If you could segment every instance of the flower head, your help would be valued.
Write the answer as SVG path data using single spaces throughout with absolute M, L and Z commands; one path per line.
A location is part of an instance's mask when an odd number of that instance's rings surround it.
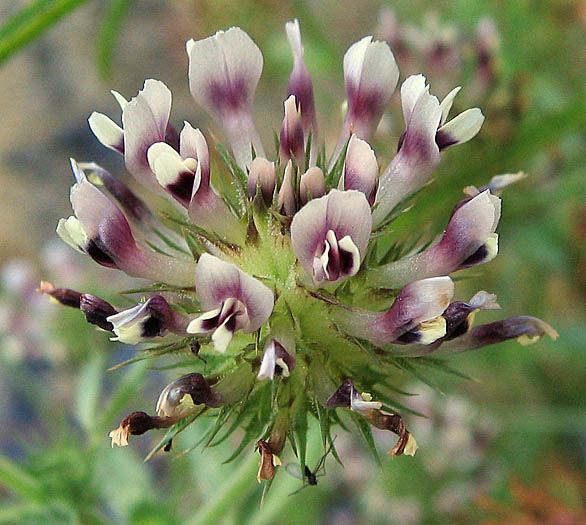
M 235 27 L 187 45 L 190 94 L 222 127 L 229 149 L 216 145 L 222 162 L 213 163 L 205 133 L 185 122 L 179 135 L 170 123 L 171 94 L 161 81 L 149 80 L 130 102 L 114 91 L 122 110 L 122 127 L 100 113 L 92 113 L 89 126 L 102 144 L 124 155 L 124 163 L 138 184 L 133 190 L 95 163 L 71 163 L 76 181 L 70 194 L 74 215 L 59 222 L 58 233 L 66 242 L 104 266 L 151 282 L 127 293 L 142 293 L 133 308 L 121 309 L 96 296 L 43 283 L 39 290 L 66 306 L 81 310 L 89 322 L 114 334 L 113 339 L 128 344 L 150 343 L 150 357 L 183 353 L 193 360 L 193 370 L 171 382 L 161 393 L 152 416 L 144 412 L 130 413 L 110 435 L 113 445 L 127 446 L 129 437 L 154 429 L 170 428 L 167 442 L 204 412 L 220 418 L 207 437 L 210 444 L 223 424 L 230 423 L 225 438 L 241 423 L 261 454 L 258 481 L 272 479 L 287 441 L 293 442 L 303 463 L 308 413 L 318 418 L 326 440 L 334 447 L 329 431 L 344 410 L 367 434 L 370 426 L 397 434 L 393 455 L 414 455 L 417 444 L 387 393 L 397 368 L 414 371 L 426 354 L 452 354 L 515 338 L 524 345 L 546 334 L 556 338 L 556 331 L 541 320 L 525 315 L 472 327 L 475 313 L 498 307 L 495 296 L 481 290 L 467 302 L 453 300 L 457 290 L 449 274 L 492 260 L 497 254 L 497 228 L 502 207 L 498 193 L 520 175 L 495 176 L 484 188 L 466 187 L 466 197 L 456 205 L 443 233 L 426 245 L 402 244 L 388 225 L 402 213 L 399 204 L 427 183 L 445 148 L 470 140 L 478 133 L 484 118 L 479 108 L 470 109 L 449 120 L 448 116 L 458 87 L 441 101 L 431 94 L 424 75 L 409 75 L 400 88 L 405 127 L 395 155 L 387 166 L 380 166 L 370 141 L 392 95 L 400 73 L 388 44 L 365 37 L 350 47 L 343 60 L 348 109 L 338 143 L 328 163 L 318 144 L 312 81 L 304 57 L 298 21 L 285 26 L 293 57 L 276 156 L 266 155 L 252 118 L 252 104 L 263 66 L 262 52 L 243 30 Z

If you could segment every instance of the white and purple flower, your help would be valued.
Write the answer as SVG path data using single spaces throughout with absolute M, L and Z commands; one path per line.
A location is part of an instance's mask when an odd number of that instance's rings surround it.
M 150 282 L 126 293 L 141 294 L 133 308 L 121 310 L 98 297 L 43 283 L 39 291 L 83 312 L 89 322 L 114 334 L 113 339 L 129 344 L 151 343 L 149 357 L 181 353 L 196 370 L 205 363 L 206 378 L 195 370 L 169 384 L 160 395 L 154 417 L 142 411 L 129 414 L 111 434 L 113 444 L 126 445 L 129 437 L 154 429 L 183 429 L 178 421 L 192 421 L 204 412 L 222 415 L 210 441 L 233 413 L 247 427 L 246 439 L 254 440 L 262 457 L 258 480 L 271 480 L 280 462 L 278 455 L 290 439 L 303 451 L 307 415 L 310 410 L 326 431 L 339 420 L 332 410 L 347 410 L 365 432 L 369 425 L 396 433 L 400 438 L 390 454 L 413 454 L 418 447 L 400 415 L 386 409 L 394 403 L 385 393 L 393 377 L 398 356 L 405 360 L 429 354 L 451 354 L 515 338 L 524 344 L 557 332 L 543 321 L 526 315 L 471 328 L 475 312 L 498 307 L 494 295 L 481 291 L 467 302 L 452 301 L 456 289 L 449 274 L 490 260 L 496 256 L 501 200 L 494 195 L 521 175 L 494 177 L 485 188 L 466 187 L 467 198 L 457 204 L 442 235 L 424 248 L 404 249 L 388 226 L 399 214 L 397 205 L 424 186 L 441 160 L 441 150 L 474 138 L 485 119 L 477 107 L 447 119 L 459 87 L 450 91 L 442 102 L 430 93 L 424 75 L 409 76 L 400 87 L 405 126 L 396 155 L 380 175 L 377 155 L 369 143 L 397 85 L 399 71 L 389 44 L 365 37 L 350 47 L 343 59 L 348 108 L 339 139 L 327 166 L 325 149 L 319 149 L 313 85 L 304 55 L 298 21 L 286 25 L 293 63 L 275 155 L 266 154 L 253 120 L 253 100 L 264 62 L 259 48 L 242 29 L 234 27 L 201 40 L 187 42 L 190 94 L 221 126 L 231 152 L 217 145 L 222 162 L 211 163 L 209 145 L 202 131 L 185 122 L 179 135 L 170 123 L 171 93 L 161 81 L 147 80 L 138 95 L 129 101 L 113 92 L 122 110 L 121 127 L 100 112 L 90 115 L 90 127 L 102 144 L 124 155 L 124 163 L 136 183 L 132 188 L 96 164 L 71 162 L 76 180 L 71 192 L 72 216 L 59 222 L 58 233 L 66 242 L 104 266 Z M 375 395 L 355 390 L 356 383 Z

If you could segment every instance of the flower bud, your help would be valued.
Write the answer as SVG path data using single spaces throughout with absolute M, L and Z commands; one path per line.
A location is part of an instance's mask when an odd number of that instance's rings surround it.
M 263 157 L 256 157 L 252 162 L 248 178 L 247 186 L 248 196 L 252 198 L 256 195 L 259 186 L 264 201 L 269 207 L 272 202 L 276 183 L 274 162 L 269 161 Z
M 304 134 L 300 108 L 298 107 L 298 103 L 294 95 L 290 95 L 284 103 L 285 115 L 282 124 L 280 134 L 280 161 L 283 166 L 289 159 L 294 159 L 300 169 L 304 168 L 305 151 Z
M 305 205 L 310 200 L 323 196 L 326 191 L 325 181 L 323 171 L 318 167 L 311 167 L 301 176 L 300 180 L 299 193 L 301 205 Z

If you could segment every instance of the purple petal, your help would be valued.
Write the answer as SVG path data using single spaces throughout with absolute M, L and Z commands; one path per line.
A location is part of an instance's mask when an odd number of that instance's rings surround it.
M 260 368 L 257 377 L 258 380 L 268 379 L 273 380 L 275 374 L 281 376 L 288 377 L 295 367 L 295 357 L 286 350 L 284 346 L 274 339 L 271 339 L 264 350 Z
M 198 144 L 201 135 L 201 131 L 192 127 L 190 123 L 184 120 L 184 126 L 180 134 L 179 143 L 179 152 L 182 158 L 186 159 L 189 158 L 193 158 L 197 160 L 197 152 Z
M 386 42 L 376 41 L 372 43 L 372 36 L 364 38 L 350 47 L 344 57 L 344 75 L 348 99 L 348 122 L 352 124 L 355 132 L 359 138 L 367 140 L 375 130 L 395 88 L 399 77 L 399 72 L 392 53 Z
M 368 340 L 380 346 L 394 342 L 403 335 L 422 323 L 439 317 L 448 306 L 453 295 L 454 289 L 453 283 L 449 277 L 438 277 L 412 282 L 403 288 L 388 311 L 380 313 L 356 310 L 351 311 L 347 310 L 339 311 L 334 314 L 336 320 L 343 330 L 351 335 Z
M 436 132 L 441 118 L 441 112 L 438 99 L 429 94 L 429 88 L 420 89 L 422 76 L 408 78 L 404 83 L 402 89 L 402 100 L 404 104 L 404 114 L 407 125 L 398 152 L 381 176 L 375 202 L 376 207 L 373 211 L 373 220 L 375 225 L 381 224 L 395 206 L 408 196 L 424 185 L 433 171 L 439 163 L 440 157 L 439 149 L 435 141 Z
M 297 205 L 293 181 L 294 169 L 292 161 L 290 159 L 285 169 L 283 180 L 278 195 L 278 210 L 291 218 L 297 210 Z
M 227 299 L 232 298 L 239 300 L 245 305 L 249 321 L 243 331 L 247 333 L 256 331 L 266 322 L 271 315 L 274 303 L 273 294 L 269 288 L 257 280 L 242 271 L 235 265 L 208 254 L 203 254 L 198 262 L 195 274 L 197 296 L 203 309 L 210 310 L 217 308 Z
M 315 166 L 310 168 L 301 176 L 299 186 L 299 193 L 301 205 L 305 205 L 310 200 L 323 196 L 326 191 L 325 179 L 321 168 Z
M 358 190 L 365 194 L 368 201 L 372 205 L 374 201 L 378 177 L 378 165 L 374 152 L 368 143 L 352 135 L 349 142 L 342 174 L 339 184 L 339 189 L 344 190 Z
M 364 257 L 372 228 L 370 207 L 363 193 L 354 190 L 348 191 L 331 190 L 326 196 L 312 200 L 307 204 L 294 216 L 291 226 L 291 240 L 294 251 L 300 263 L 309 275 L 314 276 L 314 259 L 322 253 L 327 234 L 331 230 L 338 242 L 348 235 L 360 254 L 360 261 Z
M 214 35 L 199 41 L 189 40 L 186 45 L 189 61 L 189 76 L 190 90 L 194 99 L 210 113 L 221 120 L 236 160 L 241 168 L 248 167 L 252 159 L 251 144 L 257 155 L 265 155 L 252 119 L 252 103 L 257 84 L 262 71 L 263 59 L 260 50 L 248 35 L 239 28 L 233 27 L 226 31 L 219 31 Z
M 294 59 L 294 66 L 289 78 L 288 91 L 288 95 L 294 95 L 300 106 L 301 115 L 302 119 L 305 138 L 307 138 L 310 129 L 312 129 L 313 136 L 313 140 L 316 140 L 317 127 L 317 123 L 312 83 L 309 73 L 304 60 L 304 55 L 300 32 L 299 23 L 296 18 L 294 21 L 286 23 L 286 32 L 289 43 Z
M 60 221 L 57 231 L 64 241 L 87 254 L 100 264 L 107 267 L 120 269 L 129 275 L 181 286 L 193 286 L 193 264 L 190 259 L 176 258 L 165 256 L 145 247 L 139 246 L 136 242 L 127 219 L 119 208 L 105 195 L 89 182 L 75 161 L 70 159 L 77 182 L 71 189 L 71 201 L 75 216 Z
M 105 187 L 110 194 L 130 217 L 137 221 L 148 221 L 152 215 L 146 204 L 127 186 L 100 166 L 94 163 L 79 163 L 78 165 L 81 170 L 85 172 L 90 172 L 88 176 L 90 181 Z
M 477 135 L 481 128 L 484 121 L 484 116 L 479 108 L 473 108 L 467 110 L 460 114 L 443 126 L 437 131 L 436 140 L 438 147 L 442 150 L 450 146 L 467 142 Z
M 372 41 L 372 36 L 367 36 L 354 44 L 349 48 L 344 57 L 344 74 L 348 103 L 348 111 L 342 132 L 330 163 L 330 169 L 338 158 L 351 132 L 364 140 L 369 140 L 375 131 L 395 89 L 399 76 L 399 72 L 393 55 L 386 42 Z
M 148 148 L 154 143 L 166 141 L 167 129 L 171 108 L 171 92 L 162 82 L 150 79 L 145 81 L 143 89 L 124 107 L 122 114 L 122 121 L 124 130 L 125 148 L 125 163 L 128 171 L 138 178 L 141 182 L 154 181 L 148 165 L 147 156 Z
M 297 166 L 301 168 L 304 166 L 305 150 L 304 134 L 300 110 L 298 108 L 296 98 L 292 95 L 284 102 L 285 113 L 280 132 L 280 152 L 279 152 L 281 164 L 285 164 L 289 159 L 295 159 Z
M 126 217 L 112 201 L 89 182 L 75 161 L 71 158 L 71 165 L 77 181 L 72 188 L 70 197 L 73 210 L 87 237 L 87 245 L 79 247 L 99 263 L 105 266 L 123 269 L 126 264 L 136 257 L 137 247 Z
M 200 130 L 196 129 L 192 133 L 191 139 L 194 144 L 197 161 L 197 166 L 194 179 L 194 192 L 190 202 L 188 210 L 189 216 L 196 225 L 206 230 L 217 234 L 224 240 L 238 244 L 244 243 L 245 237 L 245 229 L 237 218 L 210 185 L 210 165 L 208 145 Z
M 527 316 L 518 316 L 512 318 L 478 326 L 474 328 L 464 335 L 442 344 L 438 349 L 434 350 L 434 355 L 447 355 L 475 349 L 490 345 L 499 343 L 511 339 L 517 339 L 519 343 L 525 345 L 530 344 L 535 342 L 546 334 L 554 340 L 558 337 L 558 332 L 548 324 L 538 318 Z
M 260 184 L 260 188 L 264 201 L 269 206 L 272 202 L 276 183 L 275 172 L 275 167 L 274 163 L 269 161 L 263 157 L 256 157 L 251 164 L 249 175 L 247 182 L 247 190 L 249 197 L 253 198 L 256 194 L 258 185 Z
M 397 288 L 413 280 L 445 275 L 469 266 L 487 261 L 489 257 L 495 255 L 496 234 L 494 233 L 500 217 L 500 199 L 486 191 L 471 199 L 466 199 L 457 205 L 444 234 L 439 242 L 421 253 L 401 259 L 395 262 L 370 270 L 367 277 L 369 284 L 386 288 Z
M 151 297 L 144 303 L 107 317 L 108 322 L 112 323 L 114 332 L 120 341 L 129 344 L 136 344 L 157 337 L 161 337 L 170 332 L 185 334 L 185 328 L 188 320 L 174 311 L 160 294 Z

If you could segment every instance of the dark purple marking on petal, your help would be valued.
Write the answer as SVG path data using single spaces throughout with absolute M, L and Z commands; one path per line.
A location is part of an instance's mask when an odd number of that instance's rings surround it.
M 421 339 L 421 333 L 415 330 L 416 331 L 410 331 L 405 333 L 398 338 L 392 343 L 399 344 L 414 344 L 418 343 Z
M 442 315 L 446 321 L 446 333 L 442 340 L 451 340 L 464 334 L 470 329 L 470 324 L 468 319 L 470 314 L 479 308 L 462 301 L 457 301 L 450 304 L 446 310 Z
M 280 144 L 281 148 L 289 158 L 298 159 L 303 156 L 304 146 L 304 135 L 302 126 L 294 126 L 292 135 L 284 124 L 280 132 Z
M 440 151 L 445 149 L 450 146 L 454 145 L 458 143 L 458 141 L 452 137 L 449 133 L 440 129 L 436 132 L 435 141 Z
M 163 334 L 161 333 L 164 332 L 166 327 L 163 325 L 162 320 L 154 315 L 149 315 L 141 324 L 141 336 L 145 338 L 153 338 Z
M 351 379 L 346 379 L 342 384 L 326 402 L 326 407 L 329 408 L 346 407 L 350 407 L 352 391 L 354 390 L 354 386 Z
M 124 155 L 124 138 L 123 135 L 119 142 L 115 144 L 111 144 L 112 149 L 123 155 Z
M 325 269 L 328 275 L 328 280 L 332 281 L 336 281 L 340 276 L 340 253 L 338 244 L 336 239 L 334 235 L 332 239 L 326 239 L 329 245 L 329 249 L 327 266 Z
M 343 275 L 349 275 L 354 265 L 355 254 L 340 248 L 339 251 L 339 261 L 340 273 Z
M 107 252 L 105 247 L 102 241 L 98 238 L 89 241 L 85 247 L 79 247 L 82 249 L 96 262 L 101 265 L 110 268 L 119 269 L 119 268 L 112 258 Z
M 201 330 L 205 332 L 211 331 L 218 327 L 221 323 L 220 322 L 221 313 L 220 311 L 217 315 L 211 318 L 203 320 L 201 326 Z
M 397 147 L 397 152 L 400 150 L 404 142 L 406 134 L 406 130 L 405 132 L 404 130 L 399 139 Z
M 174 149 L 179 152 L 179 141 L 180 137 L 175 127 L 170 124 L 167 124 L 166 132 L 164 141 Z
M 481 264 L 488 258 L 489 252 L 486 245 L 482 245 L 470 256 L 462 262 L 458 269 L 470 268 L 469 267 Z
M 228 76 L 224 82 L 215 82 L 210 85 L 209 90 L 209 95 L 216 109 L 223 113 L 235 112 L 246 106 L 248 95 L 246 81 L 242 78 L 232 80 Z
M 92 171 L 100 180 L 108 191 L 117 201 L 127 213 L 137 220 L 144 220 L 151 216 L 151 212 L 143 201 L 139 198 L 123 183 L 106 170 L 98 166 L 87 166 L 85 169 Z
M 172 195 L 175 198 L 186 206 L 188 206 L 191 200 L 195 176 L 194 172 L 186 171 L 179 174 L 176 182 L 165 187 Z
M 349 110 L 352 120 L 357 119 L 364 119 L 369 121 L 379 114 L 382 110 L 381 105 L 381 93 L 374 91 L 367 91 L 358 89 L 352 84 L 348 84 L 347 89 Z
M 472 329 L 469 334 L 469 339 L 475 343 L 474 348 L 498 343 L 525 335 L 529 337 L 544 336 L 543 322 L 536 318 L 529 316 L 517 316 L 515 317 L 479 326 Z
M 96 325 L 105 330 L 112 332 L 113 330 L 113 324 L 107 321 L 107 317 L 117 314 L 117 310 L 110 304 L 106 301 L 96 296 L 89 294 L 81 294 L 79 309 L 84 313 L 87 320 L 90 324 Z
M 401 153 L 409 157 L 416 158 L 420 162 L 426 162 L 432 159 L 433 156 L 430 150 L 429 143 L 425 135 L 418 133 L 412 133 L 408 130 L 404 133 L 400 148 Z
M 313 89 L 310 75 L 302 61 L 296 63 L 289 79 L 287 98 L 291 95 L 294 95 L 301 110 L 301 116 L 303 124 L 303 128 L 306 133 L 310 128 L 315 126 L 315 107 Z

